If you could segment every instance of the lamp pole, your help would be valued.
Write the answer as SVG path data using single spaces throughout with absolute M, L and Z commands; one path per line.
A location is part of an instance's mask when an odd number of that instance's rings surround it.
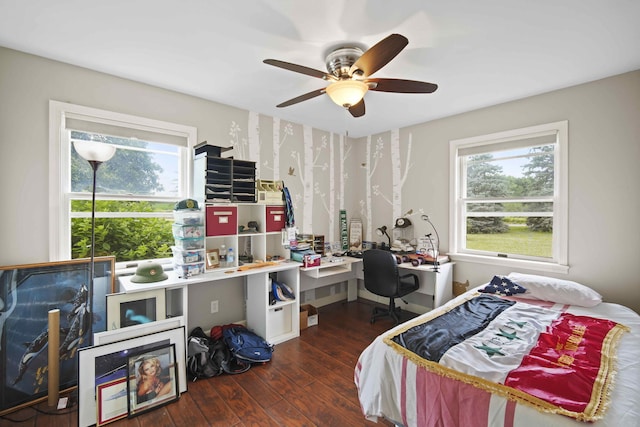
M 88 297 L 90 297 L 89 305 L 91 316 L 93 316 L 93 294 L 95 266 L 95 216 L 96 194 L 96 177 L 98 168 L 102 162 L 94 160 L 88 160 L 89 163 L 93 171 L 92 196 L 92 205 L 91 228 L 90 269 L 90 289 Z
M 83 158 L 88 161 L 93 171 L 92 194 L 91 227 L 90 269 L 89 287 L 87 295 L 91 324 L 90 328 L 92 328 L 93 322 L 93 300 L 94 286 L 95 264 L 95 222 L 96 188 L 96 179 L 98 167 L 104 162 L 112 158 L 116 150 L 115 146 L 99 142 L 93 141 L 75 140 L 74 147 L 79 155 Z M 93 337 L 90 332 L 90 343 L 93 344 Z

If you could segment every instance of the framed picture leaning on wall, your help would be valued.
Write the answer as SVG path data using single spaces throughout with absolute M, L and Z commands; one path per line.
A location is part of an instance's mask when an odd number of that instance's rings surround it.
M 112 330 L 166 319 L 165 288 L 151 290 L 136 292 L 112 294 L 106 296 L 107 300 L 107 329 Z
M 90 259 L 82 259 L 45 263 L 0 267 L 0 415 L 45 399 L 48 391 L 48 311 L 55 309 L 60 309 L 60 345 L 59 349 L 60 371 L 59 385 L 61 391 L 77 386 L 77 350 L 92 344 L 93 332 L 106 331 L 106 295 L 115 291 L 115 257 L 96 257 L 94 261 L 95 271 L 92 289 L 90 277 Z
M 187 388 L 186 371 L 186 341 L 185 326 L 172 329 L 164 330 L 106 344 L 80 349 L 78 357 L 78 427 L 86 427 L 96 424 L 98 411 L 97 390 L 112 382 L 129 379 L 129 355 L 134 354 L 138 355 L 150 352 L 155 349 L 175 344 L 175 364 L 180 374 L 174 380 L 177 384 L 178 393 L 186 392 Z M 128 397 L 118 403 L 116 413 L 122 410 L 123 405 L 128 405 Z M 102 413 L 106 414 L 104 408 Z

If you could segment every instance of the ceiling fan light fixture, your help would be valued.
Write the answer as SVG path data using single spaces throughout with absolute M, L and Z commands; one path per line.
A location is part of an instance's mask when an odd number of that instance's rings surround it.
M 336 104 L 345 108 L 348 108 L 359 103 L 362 99 L 369 88 L 367 84 L 358 80 L 341 80 L 331 84 L 326 88 L 326 92 L 332 100 Z

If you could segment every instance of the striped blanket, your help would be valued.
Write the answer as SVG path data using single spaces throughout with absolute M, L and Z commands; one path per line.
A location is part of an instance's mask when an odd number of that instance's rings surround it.
M 446 411 L 470 409 L 469 404 L 485 401 L 487 407 L 493 395 L 502 396 L 509 403 L 505 410 L 513 410 L 515 404 L 528 406 L 542 412 L 560 414 L 582 421 L 594 421 L 602 418 L 608 406 L 613 377 L 617 343 L 628 328 L 614 321 L 570 313 L 484 294 L 472 294 L 455 305 L 405 324 L 383 336 L 383 342 L 401 357 L 402 363 L 393 367 L 403 379 L 407 377 L 407 369 L 417 370 L 410 377 L 412 384 L 399 394 L 401 408 L 412 407 L 416 410 L 415 419 L 428 420 L 431 414 L 443 415 L 441 410 L 433 411 L 435 405 L 442 405 L 441 398 L 451 394 Z M 362 356 L 355 373 L 356 384 L 361 388 L 362 364 Z M 392 421 L 405 425 L 413 424 L 403 417 Z M 468 406 L 453 403 L 464 395 Z M 465 425 L 464 416 L 457 413 L 457 424 Z M 472 410 L 468 420 L 475 426 Z M 426 422 L 418 425 L 439 425 Z

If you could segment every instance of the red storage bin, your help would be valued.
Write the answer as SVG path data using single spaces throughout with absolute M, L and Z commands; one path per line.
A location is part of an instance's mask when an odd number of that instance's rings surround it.
M 206 235 L 209 236 L 234 235 L 237 233 L 237 206 L 206 206 Z
M 285 221 L 286 215 L 284 206 L 266 206 L 266 232 L 278 232 L 285 228 Z

